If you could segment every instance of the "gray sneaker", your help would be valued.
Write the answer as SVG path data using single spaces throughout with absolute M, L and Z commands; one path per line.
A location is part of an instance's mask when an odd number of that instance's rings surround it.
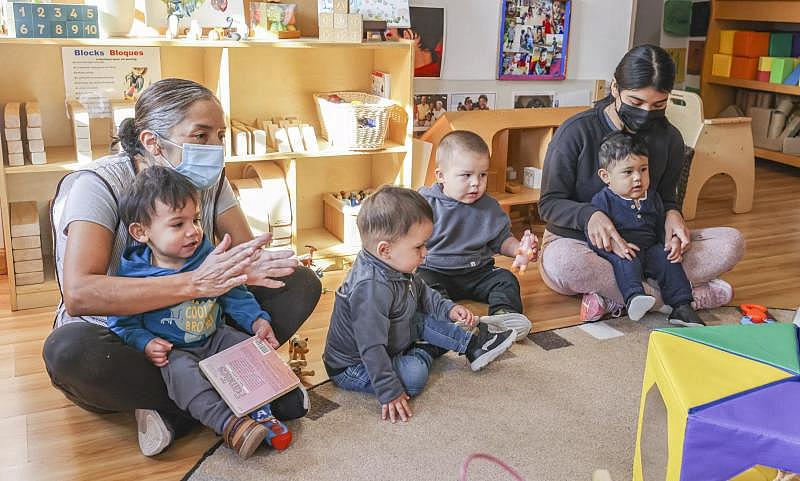
M 627 304 L 627 312 L 630 319 L 634 321 L 639 321 L 653 306 L 656 300 L 655 297 L 642 294 L 640 295 L 636 295 L 630 298 Z
M 489 332 L 497 333 L 505 331 L 510 329 L 514 331 L 514 340 L 519 341 L 523 340 L 531 330 L 532 324 L 530 320 L 522 314 L 510 312 L 505 312 L 492 315 L 484 316 L 479 317 L 480 322 L 487 324 Z
M 138 438 L 140 449 L 143 455 L 148 456 L 154 456 L 165 450 L 171 443 L 173 439 L 173 434 L 157 411 L 145 409 L 136 409 L 135 414 L 138 430 Z

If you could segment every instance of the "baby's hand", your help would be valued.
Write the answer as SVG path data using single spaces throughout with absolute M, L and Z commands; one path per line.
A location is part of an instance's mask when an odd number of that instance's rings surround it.
M 156 337 L 148 342 L 144 351 L 148 359 L 157 367 L 165 367 L 168 363 L 168 354 L 172 348 L 172 344 L 164 339 Z
M 410 397 L 404 392 L 388 403 L 382 405 L 382 410 L 381 419 L 385 420 L 389 419 L 392 423 L 396 423 L 398 418 L 405 422 L 407 422 L 409 418 L 413 416 L 412 411 L 408 402 Z
M 677 236 L 673 236 L 670 241 L 665 247 L 665 251 L 668 252 L 667 259 L 672 263 L 678 263 L 682 262 L 683 258 L 681 250 L 681 240 Z
M 471 311 L 465 307 L 460 305 L 455 305 L 451 310 L 449 314 L 450 319 L 455 322 L 461 322 L 465 324 L 470 327 L 474 327 L 477 319 L 475 315 Z
M 516 250 L 516 256 L 512 264 L 512 271 L 518 272 L 523 275 L 530 261 L 536 261 L 538 254 L 538 238 L 528 230 L 526 230 Z

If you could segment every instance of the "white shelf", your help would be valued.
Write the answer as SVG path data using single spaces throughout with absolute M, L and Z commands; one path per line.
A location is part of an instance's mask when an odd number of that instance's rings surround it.
M 374 41 L 358 43 L 332 42 L 324 42 L 317 38 L 283 39 L 276 40 L 262 39 L 252 39 L 240 41 L 224 40 L 213 41 L 207 40 L 168 39 L 161 37 L 125 37 L 101 39 L 55 38 L 17 38 L 0 36 L 0 44 L 25 45 L 36 46 L 45 45 L 101 47 L 105 46 L 136 47 L 144 47 L 148 46 L 163 47 L 226 48 L 245 48 L 253 46 L 270 46 L 284 48 L 304 48 L 337 47 L 379 49 L 406 48 L 407 40 L 389 41 Z

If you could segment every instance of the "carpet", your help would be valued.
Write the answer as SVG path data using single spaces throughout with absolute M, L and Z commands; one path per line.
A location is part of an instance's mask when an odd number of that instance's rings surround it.
M 183 479 L 187 481 L 330 480 L 457 480 L 461 462 L 476 450 L 497 456 L 519 471 L 527 481 L 590 480 L 594 469 L 608 469 L 615 480 L 631 479 L 632 463 L 642 377 L 649 333 L 653 328 L 668 327 L 663 314 L 652 313 L 637 323 L 625 318 L 609 320 L 588 330 L 579 326 L 533 334 L 477 374 L 469 370 L 463 358 L 449 353 L 435 362 L 427 389 L 411 402 L 414 416 L 408 423 L 393 424 L 379 420 L 380 407 L 373 397 L 341 390 L 328 381 L 310 390 L 312 407 L 308 417 L 289 423 L 296 439 L 284 453 L 261 449 L 249 460 L 241 460 L 228 449 L 217 443 Z M 471 465 L 468 479 L 512 479 L 494 465 L 479 461 Z M 727 307 L 700 313 L 709 325 L 738 322 L 740 316 L 735 308 Z M 793 311 L 770 310 L 780 322 L 791 322 Z

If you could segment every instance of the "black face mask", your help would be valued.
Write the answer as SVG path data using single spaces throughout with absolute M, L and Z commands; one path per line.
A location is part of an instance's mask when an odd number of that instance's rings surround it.
M 633 132 L 647 130 L 664 119 L 666 109 L 660 109 L 647 111 L 643 109 L 631 106 L 625 103 L 620 100 L 621 105 L 617 112 L 620 118 L 627 129 Z

